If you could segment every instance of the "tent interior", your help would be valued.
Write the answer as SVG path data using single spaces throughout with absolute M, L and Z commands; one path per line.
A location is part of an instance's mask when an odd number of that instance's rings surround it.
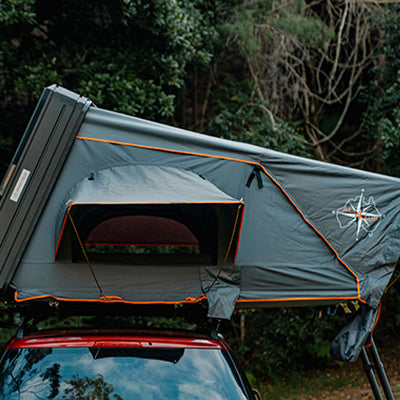
M 84 254 L 82 244 L 92 263 L 105 263 L 109 262 L 134 266 L 139 265 L 202 265 L 206 266 L 219 265 L 225 262 L 232 263 L 236 252 L 239 233 L 238 224 L 236 216 L 241 210 L 240 202 L 227 204 L 124 204 L 120 205 L 82 204 L 72 206 L 67 211 L 67 215 L 56 253 L 56 260 L 73 262 L 84 261 Z

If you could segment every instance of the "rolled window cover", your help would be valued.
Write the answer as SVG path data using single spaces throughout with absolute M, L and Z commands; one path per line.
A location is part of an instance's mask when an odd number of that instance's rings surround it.
M 368 344 L 368 343 L 372 338 L 373 331 L 379 317 L 380 307 L 376 309 L 371 308 L 364 304 L 360 308 L 359 312 L 355 316 L 352 321 L 347 324 L 337 335 L 333 341 L 330 352 L 332 358 L 341 361 L 355 362 L 358 358 L 363 346 Z

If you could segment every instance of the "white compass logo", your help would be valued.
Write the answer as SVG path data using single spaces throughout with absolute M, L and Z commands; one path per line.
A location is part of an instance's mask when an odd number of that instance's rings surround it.
M 365 231 L 371 236 L 381 222 L 383 216 L 378 209 L 372 196 L 370 196 L 368 200 L 365 199 L 364 194 L 364 189 L 362 189 L 360 196 L 353 199 L 349 199 L 344 206 L 332 212 L 336 214 L 336 218 L 339 224 L 342 229 L 354 226 L 356 231 L 356 239 L 358 241 L 361 231 Z

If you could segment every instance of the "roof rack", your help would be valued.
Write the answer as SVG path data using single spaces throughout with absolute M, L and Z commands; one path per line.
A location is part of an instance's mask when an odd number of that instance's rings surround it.
M 207 317 L 208 308 L 206 300 L 201 303 L 172 305 L 165 304 L 159 305 L 136 305 L 120 303 L 101 304 L 97 303 L 65 302 L 49 299 L 50 300 L 32 301 L 23 304 L 15 303 L 10 303 L 11 312 L 20 316 L 21 322 L 19 326 L 12 320 L 4 322 L 4 326 L 8 323 L 9 327 L 18 328 L 17 333 L 21 338 L 28 332 L 37 331 L 39 324 L 51 319 L 51 324 L 56 329 L 65 328 L 64 321 L 72 321 L 76 317 L 75 322 L 78 328 L 83 321 L 95 328 L 106 328 L 108 323 L 110 328 L 116 328 L 119 321 L 122 328 L 139 329 L 147 328 L 146 323 L 153 320 L 160 325 L 160 329 L 180 329 L 179 325 L 186 327 L 191 326 L 191 330 L 207 334 L 210 338 L 218 338 L 219 322 Z M 151 330 L 154 326 L 154 321 L 148 326 Z

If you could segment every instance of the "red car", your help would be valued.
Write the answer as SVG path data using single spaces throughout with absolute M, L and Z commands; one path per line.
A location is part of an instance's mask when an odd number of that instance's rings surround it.
M 151 400 L 156 399 L 191 400 L 230 400 L 259 399 L 258 393 L 250 388 L 249 384 L 226 344 L 221 339 L 212 339 L 208 336 L 198 333 L 121 331 L 78 330 L 68 331 L 39 332 L 11 340 L 2 353 L 0 364 L 0 400 L 38 400 L 42 399 L 69 400 L 112 400 Z

